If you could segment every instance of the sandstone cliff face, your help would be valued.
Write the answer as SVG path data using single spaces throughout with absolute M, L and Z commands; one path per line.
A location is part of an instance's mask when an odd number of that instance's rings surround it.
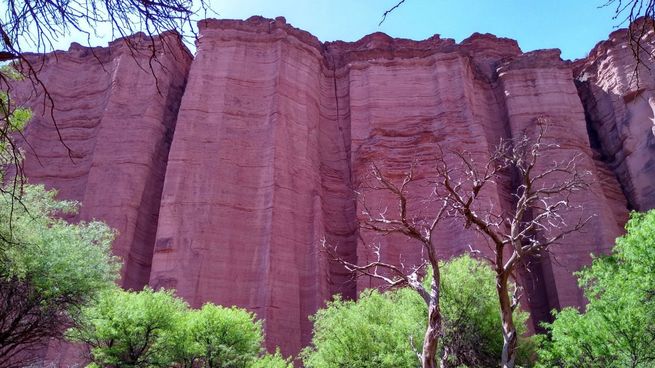
M 655 75 L 653 71 L 655 60 L 647 55 L 655 50 L 655 34 L 652 23 L 642 19 L 632 25 L 634 40 L 639 39 L 639 47 L 635 42 L 629 43 L 630 35 L 625 28 L 612 33 L 607 41 L 600 42 L 590 53 L 587 59 L 576 62 L 575 71 L 581 98 L 584 103 L 591 133 L 596 141 L 596 147 L 603 159 L 617 176 L 632 208 L 643 211 L 655 207 L 655 119 Z M 638 51 L 640 62 L 635 61 L 634 51 Z
M 581 306 L 585 304 L 584 298 L 579 290 L 573 273 L 590 262 L 590 254 L 602 254 L 610 250 L 626 219 L 626 201 L 615 193 L 619 191 L 615 177 L 607 174 L 603 163 L 595 161 L 589 143 L 583 109 L 573 80 L 570 66 L 559 59 L 559 50 L 545 50 L 525 54 L 504 63 L 498 69 L 499 77 L 503 86 L 510 132 L 514 137 L 523 132 L 530 134 L 536 132 L 535 121 L 541 117 L 549 120 L 545 140 L 558 145 L 558 150 L 545 150 L 539 164 L 545 169 L 555 162 L 567 161 L 578 154 L 577 169 L 581 172 L 589 172 L 590 176 L 586 179 L 591 185 L 584 193 L 578 193 L 571 202 L 581 204 L 582 208 L 569 210 L 566 216 L 566 223 L 571 224 L 581 218 L 593 216 L 581 232 L 571 234 L 562 239 L 545 257 L 535 261 L 541 266 L 542 275 L 537 274 L 527 275 L 533 293 L 538 294 L 533 298 L 528 298 L 528 303 L 540 303 L 532 308 L 534 317 L 546 318 L 550 310 L 570 306 Z M 547 304 L 542 304 L 545 296 Z
M 25 146 L 25 172 L 30 182 L 41 183 L 58 190 L 60 198 L 79 201 L 82 205 L 80 212 L 72 221 L 101 219 L 118 231 L 118 237 L 114 244 L 114 252 L 126 262 L 121 272 L 123 288 L 139 289 L 148 283 L 162 185 L 165 173 L 168 151 L 176 121 L 178 108 L 192 57 L 174 34 L 162 35 L 166 48 L 161 42 L 157 43 L 158 63 L 153 63 L 152 73 L 149 67 L 150 41 L 138 35 L 132 37 L 132 51 L 121 41 L 115 41 L 107 48 L 86 48 L 73 43 L 68 52 L 56 52 L 43 58 L 35 56 L 32 62 L 34 68 L 43 70 L 38 75 L 44 85 L 35 87 L 28 81 L 21 82 L 13 92 L 33 109 L 34 117 L 24 134 L 29 145 Z
M 162 187 L 166 168 L 166 162 L 181 98 L 192 57 L 174 34 L 167 34 L 157 41 L 155 51 L 159 58 L 150 71 L 149 62 L 151 54 L 150 41 L 138 35 L 131 37 L 132 49 L 128 48 L 122 41 L 115 41 L 107 48 L 86 48 L 75 44 L 66 52 L 58 52 L 42 57 L 33 56 L 31 65 L 38 70 L 43 86 L 35 87 L 27 80 L 14 87 L 12 93 L 33 109 L 34 117 L 25 131 L 25 154 L 24 171 L 31 183 L 41 183 L 58 190 L 60 198 L 82 202 L 80 212 L 71 221 L 103 220 L 118 232 L 113 247 L 114 253 L 123 259 L 120 284 L 127 289 L 140 289 L 148 283 Z M 65 345 L 51 347 L 48 358 L 63 363 L 77 358 L 77 352 Z
M 342 155 L 345 150 L 341 139 L 333 141 L 335 125 L 327 121 L 333 112 L 323 105 L 324 95 L 333 100 L 332 84 L 321 72 L 321 55 L 317 47 L 289 35 L 280 28 L 268 32 L 268 23 L 261 22 L 250 28 L 237 23 L 205 21 L 200 24 L 202 34 L 178 117 L 178 124 L 171 149 L 163 195 L 151 279 L 152 286 L 172 287 L 195 307 L 209 301 L 226 305 L 238 305 L 254 311 L 262 318 L 270 346 L 279 342 L 286 353 L 294 351 L 309 340 L 310 320 L 297 317 L 311 315 L 330 295 L 326 262 L 319 254 L 320 239 L 326 234 L 325 223 L 347 227 L 339 201 L 324 208 L 323 203 L 327 200 L 323 185 L 339 190 L 345 183 L 321 174 L 344 176 L 347 167 Z
M 308 318 L 336 292 L 352 298 L 364 288 L 378 286 L 372 279 L 356 280 L 319 251 L 322 241 L 334 246 L 342 257 L 361 264 L 377 256 L 371 246 L 379 243 L 383 260 L 408 266 L 421 261 L 421 249 L 401 237 L 382 237 L 358 228 L 363 203 L 375 212 L 396 207 L 395 199 L 371 187 L 370 165 L 376 164 L 388 177 L 399 179 L 412 168 L 418 177 L 410 191 L 410 206 L 416 218 L 428 218 L 437 206 L 430 196 L 435 157 L 444 149 L 465 150 L 480 163 L 488 159 L 500 139 L 536 133 L 536 120 L 545 118 L 551 123 L 546 138 L 561 147 L 543 156 L 542 165 L 580 155 L 579 170 L 590 171 L 592 186 L 575 199 L 584 207 L 566 214 L 569 219 L 595 214 L 583 232 L 566 237 L 549 255 L 532 261 L 531 272 L 521 275 L 528 294 L 524 302 L 535 320 L 548 319 L 550 309 L 585 304 L 572 273 L 589 262 L 589 254 L 608 252 L 627 218 L 628 204 L 642 210 L 653 208 L 653 135 L 654 81 L 649 73 L 637 88 L 625 79 L 630 70 L 625 33 L 614 33 L 611 40 L 597 46 L 588 59 L 573 63 L 562 61 L 556 49 L 522 53 L 515 41 L 477 34 L 459 44 L 436 36 L 425 41 L 398 40 L 377 32 L 353 43 L 338 42 L 322 43 L 308 33 L 288 26 L 282 17 L 275 20 L 254 17 L 246 21 L 202 20 L 194 62 L 181 46 L 162 56 L 167 69 L 157 84 L 116 44 L 95 51 L 105 61 L 103 70 L 87 49 L 73 47 L 69 52 L 47 57 L 43 74 L 61 111 L 56 116 L 75 159 L 71 160 L 54 133 L 49 115 L 39 109 L 26 137 L 36 152 L 27 151 L 26 172 L 30 179 L 60 189 L 60 196 L 84 202 L 79 219 L 100 218 L 120 231 L 114 251 L 124 259 L 123 286 L 173 288 L 194 307 L 209 302 L 246 307 L 265 319 L 268 348 L 280 345 L 284 354 L 295 354 L 311 339 L 311 324 Z M 439 251 L 445 258 L 460 254 L 472 247 L 491 253 L 480 236 L 451 220 L 438 227 Z M 509 177 L 484 191 L 481 210 L 510 207 L 513 184 Z M 27 102 L 38 109 L 38 98 Z

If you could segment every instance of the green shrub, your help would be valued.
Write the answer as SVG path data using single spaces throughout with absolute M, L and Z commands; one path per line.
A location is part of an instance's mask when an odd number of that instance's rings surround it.
M 416 367 L 418 363 L 415 351 L 421 348 L 427 322 L 427 308 L 424 301 L 411 289 L 400 289 L 383 293 L 373 290 L 363 291 L 358 301 L 344 301 L 337 298 L 312 317 L 315 323 L 312 345 L 300 353 L 306 368 L 349 367 L 357 368 L 374 367 Z M 488 265 L 464 255 L 441 265 L 442 284 L 440 305 L 443 317 L 443 335 L 439 346 L 440 355 L 444 354 L 444 347 L 448 347 L 448 359 L 443 362 L 447 367 L 470 366 L 495 366 L 499 363 L 503 340 L 501 332 L 500 310 L 495 287 L 495 274 Z M 517 312 L 515 319 L 521 332 L 525 332 L 526 312 Z M 529 346 L 527 339 L 522 339 L 520 344 L 523 349 Z
M 0 319 L 0 366 L 7 364 L 7 359 L 17 351 L 37 348 L 49 338 L 62 338 L 64 329 L 79 313 L 80 309 L 95 298 L 99 292 L 112 287 L 118 275 L 119 261 L 111 255 L 110 249 L 114 234 L 105 224 L 98 222 L 71 224 L 57 217 L 65 213 L 74 213 L 77 209 L 77 203 L 55 200 L 55 191 L 46 191 L 43 186 L 25 185 L 20 200 L 9 190 L 0 192 L 0 299 L 3 303 Z
M 591 266 L 584 269 L 578 273 L 579 281 L 589 302 L 583 314 L 572 308 L 567 308 L 555 314 L 555 322 L 546 325 L 550 334 L 550 338 L 544 338 L 539 353 L 539 367 L 626 367 L 643 368 L 655 366 L 655 356 L 653 346 L 655 339 L 655 210 L 647 213 L 632 213 L 631 218 L 626 226 L 627 234 L 619 238 L 611 255 L 595 258 Z
M 246 367 L 258 358 L 262 350 L 263 336 L 261 323 L 253 313 L 235 307 L 227 308 L 206 303 L 201 309 L 188 311 L 180 320 L 176 328 L 165 340 L 166 349 L 170 354 L 170 361 L 179 362 L 189 367 L 193 366 L 235 368 Z
M 173 296 L 171 292 L 163 291 L 157 291 L 147 288 L 140 292 L 129 292 L 117 288 L 104 292 L 98 302 L 83 309 L 79 326 L 70 330 L 68 336 L 73 341 L 86 343 L 91 349 L 91 361 L 100 366 L 124 366 L 137 367 L 166 366 L 170 363 L 162 337 L 176 327 L 176 323 L 183 315 L 187 308 L 186 303 Z

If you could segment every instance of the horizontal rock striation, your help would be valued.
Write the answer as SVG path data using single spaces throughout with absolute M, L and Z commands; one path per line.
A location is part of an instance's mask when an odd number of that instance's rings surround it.
M 376 189 L 370 172 L 373 164 L 392 180 L 401 180 L 410 170 L 416 175 L 409 192 L 410 211 L 416 219 L 430 219 L 438 205 L 431 193 L 436 158 L 448 150 L 466 151 L 479 164 L 489 159 L 500 139 L 536 134 L 538 121 L 549 121 L 546 138 L 561 148 L 544 153 L 542 166 L 578 155 L 580 170 L 589 172 L 591 187 L 574 199 L 583 206 L 566 214 L 568 220 L 594 215 L 583 231 L 564 238 L 548 255 L 531 260 L 530 271 L 520 275 L 528 294 L 524 301 L 535 322 L 549 318 L 551 308 L 585 305 L 572 273 L 590 261 L 590 253 L 608 253 L 626 220 L 628 208 L 653 209 L 653 111 L 655 107 L 652 75 L 642 72 L 639 85 L 629 79 L 632 68 L 625 30 L 613 33 L 610 40 L 598 45 L 587 59 L 574 62 L 561 61 L 558 49 L 523 53 L 515 41 L 477 33 L 460 43 L 436 36 L 423 41 L 395 39 L 378 32 L 355 42 L 321 42 L 310 34 L 287 25 L 284 19 L 251 18 L 247 20 L 202 20 L 194 61 L 180 44 L 161 54 L 154 70 L 159 82 L 136 64 L 147 56 L 130 57 L 118 41 L 105 48 L 78 48 L 46 57 L 42 75 L 57 106 L 55 117 L 72 156 L 57 138 L 49 112 L 38 109 L 41 95 L 29 97 L 27 88 L 19 89 L 21 98 L 36 109 L 35 121 L 28 127 L 25 171 L 30 179 L 60 190 L 60 197 L 83 201 L 79 219 L 101 218 L 120 231 L 114 252 L 124 258 L 123 287 L 137 289 L 145 284 L 174 289 L 194 307 L 210 302 L 249 308 L 264 320 L 268 348 L 280 345 L 284 354 L 295 354 L 312 339 L 310 316 L 337 292 L 351 299 L 365 288 L 380 286 L 373 280 L 353 277 L 320 251 L 323 243 L 333 246 L 341 257 L 361 264 L 377 258 L 409 267 L 422 261 L 420 247 L 401 237 L 383 236 L 358 228 L 366 207 L 373 212 L 393 211 L 397 205 L 394 197 Z M 440 256 L 450 257 L 475 249 L 492 254 L 482 237 L 451 219 L 437 227 Z M 507 176 L 485 190 L 479 211 L 511 207 L 514 182 Z M 654 45 L 651 32 L 643 37 L 648 47 Z
M 348 218 L 347 164 L 343 139 L 335 121 L 333 77 L 323 74 L 321 54 L 317 48 L 262 20 L 253 24 L 253 28 L 213 21 L 201 21 L 197 54 L 189 74 L 189 81 L 180 108 L 177 127 L 169 157 L 152 268 L 151 283 L 154 287 L 170 287 L 196 307 L 207 301 L 227 305 L 237 305 L 254 311 L 262 318 L 270 348 L 279 343 L 286 354 L 295 352 L 310 339 L 311 325 L 307 317 L 319 308 L 332 292 L 328 284 L 328 266 L 319 249 L 323 236 L 351 242 L 355 226 Z
M 653 22 L 642 18 L 631 25 L 631 33 L 626 28 L 611 33 L 609 39 L 596 45 L 587 58 L 576 62 L 574 69 L 580 95 L 585 107 L 590 133 L 599 156 L 615 174 L 619 180 L 631 207 L 636 210 L 644 211 L 655 207 L 655 118 L 655 75 L 653 71 L 655 64 L 655 29 Z
M 74 43 L 67 52 L 57 52 L 44 56 L 29 56 L 30 67 L 37 71 L 41 83 L 35 86 L 28 79 L 19 83 L 10 90 L 13 96 L 32 108 L 34 116 L 24 133 L 24 172 L 31 183 L 41 183 L 58 190 L 60 198 L 82 203 L 79 213 L 71 221 L 103 220 L 116 230 L 117 236 L 113 246 L 114 253 L 123 259 L 120 284 L 125 288 L 138 290 L 148 283 L 166 163 L 181 98 L 192 57 L 177 35 L 170 33 L 156 39 L 154 45 L 144 35 L 135 35 L 128 39 L 130 46 L 121 40 L 112 42 L 107 48 L 86 48 Z M 49 359 L 72 359 L 76 352 L 66 345 L 51 348 Z M 150 63 L 153 55 L 157 57 L 157 62 Z
M 74 43 L 67 52 L 57 52 L 41 57 L 35 55 L 31 57 L 31 68 L 37 70 L 41 84 L 35 86 L 28 80 L 21 81 L 11 92 L 16 98 L 32 108 L 34 116 L 24 133 L 26 143 L 24 171 L 30 182 L 41 183 L 58 190 L 60 198 L 82 202 L 81 211 L 72 221 L 101 219 L 117 230 L 118 236 L 114 244 L 114 252 L 126 262 L 121 272 L 123 288 L 139 289 L 148 283 L 161 193 L 169 147 L 172 138 L 178 111 L 192 57 L 177 35 L 170 33 L 157 38 L 154 52 L 150 40 L 141 34 L 129 38 L 130 46 L 121 40 L 114 41 L 106 48 L 86 48 Z M 157 62 L 151 62 L 151 56 L 156 56 Z

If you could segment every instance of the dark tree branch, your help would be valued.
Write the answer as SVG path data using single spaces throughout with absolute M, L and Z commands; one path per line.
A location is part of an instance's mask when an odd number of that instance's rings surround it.
M 182 39 L 191 36 L 197 39 L 193 25 L 194 17 L 209 10 L 207 0 L 168 0 L 164 1 L 142 0 L 6 0 L 0 12 L 0 62 L 10 61 L 20 76 L 30 82 L 36 95 L 42 95 L 43 109 L 48 112 L 59 141 L 65 148 L 72 162 L 74 154 L 62 135 L 55 113 L 55 102 L 45 83 L 39 76 L 46 52 L 53 51 L 54 43 L 73 32 L 84 33 L 89 41 L 102 25 L 110 25 L 113 38 L 120 37 L 140 68 L 151 72 L 159 92 L 155 65 L 167 69 L 157 58 L 160 51 L 170 51 L 173 47 L 165 37 L 158 36 L 165 31 L 176 31 Z M 21 151 L 18 146 L 32 148 L 20 131 L 12 131 L 8 123 L 15 109 L 12 99 L 13 78 L 4 69 L 0 71 L 0 93 L 8 97 L 0 106 L 0 142 L 6 145 L 6 149 L 1 149 L 0 168 L 4 174 L 0 181 L 0 191 L 9 192 L 16 202 L 20 202 L 24 180 Z M 137 37 L 129 37 L 136 32 L 145 32 L 146 44 Z M 141 57 L 146 52 L 147 66 L 142 66 Z M 157 47 L 156 40 L 160 43 L 162 47 Z M 91 53 L 100 61 L 91 48 Z M 14 177 L 9 179 L 8 171 Z
M 376 259 L 361 266 L 338 257 L 336 249 L 323 242 L 322 248 L 330 257 L 356 276 L 364 276 L 379 280 L 388 288 L 408 286 L 419 294 L 428 308 L 428 321 L 422 349 L 419 355 L 422 367 L 427 368 L 436 367 L 437 342 L 442 334 L 440 304 L 440 280 L 439 259 L 434 242 L 433 234 L 438 223 L 447 216 L 447 203 L 442 201 L 434 216 L 427 220 L 410 215 L 414 208 L 410 203 L 409 191 L 416 178 L 413 165 L 399 183 L 395 182 L 376 165 L 372 165 L 370 177 L 375 183 L 369 190 L 391 194 L 397 207 L 390 211 L 388 207 L 378 211 L 371 210 L 363 194 L 358 195 L 361 209 L 360 229 L 383 235 L 396 234 L 404 237 L 420 247 L 425 259 L 422 263 L 408 267 L 402 264 L 398 265 L 383 261 L 380 244 L 372 247 Z M 433 278 L 429 286 L 424 285 L 422 278 L 427 266 L 431 266 Z
M 392 7 L 384 12 L 381 20 L 378 25 L 379 26 L 381 26 L 384 21 L 385 21 L 387 16 L 401 6 L 406 0 L 401 0 Z
M 580 215 L 574 224 L 568 225 L 564 214 L 573 210 L 582 211 L 581 207 L 572 204 L 574 194 L 588 188 L 586 178 L 590 173 L 579 169 L 576 164 L 580 159 L 580 154 L 548 165 L 542 164 L 540 160 L 545 153 L 560 148 L 555 144 L 545 143 L 549 121 L 543 117 L 535 121 L 537 129 L 536 136 L 532 138 L 526 134 L 516 139 L 502 141 L 489 161 L 482 165 L 476 165 L 469 154 L 462 152 L 452 152 L 439 158 L 437 168 L 439 193 L 449 206 L 449 211 L 462 219 L 466 228 L 472 226 L 495 245 L 495 258 L 483 257 L 492 264 L 497 276 L 497 288 L 503 320 L 503 335 L 505 339 L 502 367 L 513 367 L 516 347 L 516 330 L 513 320 L 513 313 L 518 306 L 522 291 L 515 283 L 514 289 L 510 291 L 510 279 L 515 279 L 514 274 L 518 266 L 531 257 L 541 255 L 569 234 L 580 231 L 592 217 Z M 514 202 L 508 211 L 482 210 L 480 193 L 487 184 L 495 183 L 502 176 L 508 176 L 513 173 L 516 178 L 516 186 L 512 195 Z M 455 166 L 449 164 L 450 158 L 459 164 Z

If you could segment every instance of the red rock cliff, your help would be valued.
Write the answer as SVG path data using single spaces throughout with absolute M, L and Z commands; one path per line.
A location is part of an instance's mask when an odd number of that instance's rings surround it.
M 390 177 L 403 175 L 413 165 L 420 178 L 411 193 L 418 215 L 429 215 L 432 204 L 423 205 L 438 146 L 468 150 L 479 161 L 487 159 L 499 140 L 534 130 L 537 118 L 547 118 L 552 124 L 547 137 L 562 147 L 545 157 L 545 163 L 580 154 L 580 168 L 592 172 L 593 186 L 576 199 L 584 205 L 584 214 L 596 214 L 583 233 L 568 236 L 546 257 L 533 261 L 532 272 L 522 276 L 528 293 L 526 305 L 535 320 L 546 319 L 551 308 L 585 304 L 572 273 L 589 262 L 589 253 L 608 252 L 626 220 L 628 205 L 643 210 L 654 207 L 653 120 L 655 79 L 644 71 L 638 87 L 627 79 L 632 69 L 624 31 L 613 32 L 610 40 L 598 45 L 587 59 L 573 63 L 560 60 L 558 49 L 522 53 L 515 41 L 477 34 L 459 44 L 436 36 L 423 41 L 394 39 L 378 32 L 353 43 L 338 42 L 322 43 L 308 33 L 289 26 L 282 17 L 275 20 L 254 17 L 246 21 L 202 20 L 194 62 L 181 45 L 161 54 L 162 69 L 155 68 L 158 82 L 135 62 L 117 41 L 108 48 L 85 49 L 77 46 L 47 57 L 42 74 L 58 107 L 55 115 L 72 153 L 72 160 L 54 133 L 51 116 L 38 108 L 39 98 L 28 100 L 38 110 L 26 136 L 35 151 L 27 150 L 26 172 L 30 179 L 59 189 L 61 197 L 83 201 L 80 219 L 100 218 L 120 231 L 114 252 L 124 258 L 123 285 L 134 289 L 145 285 L 173 288 L 194 307 L 209 302 L 246 307 L 265 320 L 268 347 L 280 345 L 285 354 L 294 354 L 312 338 L 309 317 L 336 292 L 351 297 L 376 283 L 361 278 L 356 284 L 342 269 L 327 261 L 319 247 L 323 240 L 336 246 L 342 256 L 361 263 L 373 256 L 369 243 L 381 243 L 385 261 L 412 264 L 422 257 L 418 248 L 401 238 L 379 237 L 358 229 L 357 192 L 376 210 L 393 205 L 392 199 L 368 188 L 370 165 L 375 163 Z M 451 256 L 465 252 L 472 246 L 484 249 L 478 236 L 455 223 L 444 223 L 438 230 L 441 254 Z M 505 209 L 511 202 L 509 178 L 484 193 L 487 205 Z M 652 34 L 645 43 L 652 48 Z
M 150 72 L 150 41 L 141 35 L 131 37 L 132 48 L 128 48 L 122 41 L 115 41 L 106 48 L 86 48 L 74 43 L 67 52 L 56 52 L 42 57 L 32 56 L 32 65 L 43 84 L 35 86 L 24 80 L 12 92 L 33 109 L 34 116 L 24 134 L 28 144 L 24 148 L 26 158 L 24 170 L 30 182 L 41 183 L 58 190 L 60 198 L 79 201 L 83 204 L 80 212 L 73 220 L 102 219 L 120 233 L 114 245 L 114 252 L 123 259 L 122 287 L 138 290 L 148 283 L 161 193 L 166 167 L 166 160 L 175 125 L 179 105 L 192 57 L 174 34 L 166 34 L 157 42 L 158 61 Z
M 626 28 L 610 34 L 609 39 L 596 45 L 587 58 L 575 63 L 575 75 L 589 123 L 589 127 L 595 148 L 617 176 L 632 208 L 643 211 L 655 207 L 655 126 L 655 74 L 653 70 L 655 66 L 655 60 L 652 56 L 655 49 L 655 31 L 652 22 L 641 19 L 633 24 L 631 35 Z M 632 36 L 633 42 L 628 41 Z
M 106 48 L 86 48 L 74 43 L 67 52 L 55 52 L 44 57 L 32 56 L 31 62 L 43 85 L 34 86 L 28 81 L 21 82 L 11 92 L 33 109 L 33 118 L 24 134 L 26 140 L 24 170 L 31 183 L 43 183 L 59 191 L 59 198 L 82 202 L 81 211 L 71 221 L 101 219 L 117 230 L 118 236 L 113 246 L 114 253 L 123 259 L 124 264 L 121 273 L 121 285 L 127 289 L 140 289 L 148 283 L 167 158 L 181 98 L 192 57 L 175 34 L 166 34 L 156 41 L 154 52 L 158 57 L 151 70 L 149 64 L 153 51 L 150 40 L 140 35 L 132 36 L 130 49 L 121 41 L 115 41 Z M 49 358 L 62 363 L 78 357 L 76 351 L 69 351 L 69 345 L 51 347 Z

